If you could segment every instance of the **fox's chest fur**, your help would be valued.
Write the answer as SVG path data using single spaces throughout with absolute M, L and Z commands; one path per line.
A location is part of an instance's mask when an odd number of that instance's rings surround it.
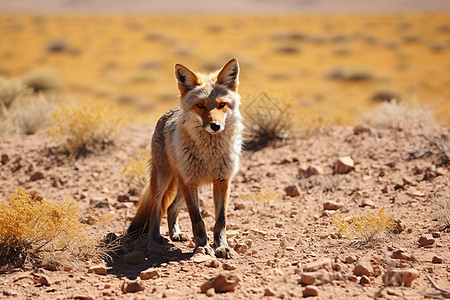
M 241 149 L 241 128 L 240 120 L 236 119 L 232 119 L 227 122 L 225 130 L 219 134 L 215 135 L 208 133 L 205 129 L 200 126 L 183 126 L 181 119 L 181 112 L 178 111 L 174 114 L 179 116 L 168 126 L 174 127 L 169 141 L 170 149 L 175 154 L 168 157 L 172 157 L 171 165 L 176 168 L 179 174 L 186 184 L 203 183 L 209 183 L 216 180 L 229 179 L 233 177 L 237 171 Z

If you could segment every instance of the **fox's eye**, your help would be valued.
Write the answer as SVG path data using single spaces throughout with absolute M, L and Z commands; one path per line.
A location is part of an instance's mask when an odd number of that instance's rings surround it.
M 197 107 L 201 109 L 205 109 L 205 106 L 202 104 L 200 103 L 196 105 Z
M 226 102 L 223 102 L 219 104 L 218 108 L 220 109 L 225 107 L 226 106 Z

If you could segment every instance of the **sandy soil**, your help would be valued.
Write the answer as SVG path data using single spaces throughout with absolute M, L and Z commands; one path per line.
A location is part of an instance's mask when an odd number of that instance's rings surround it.
M 443 165 L 442 154 L 428 138 L 438 143 L 449 139 L 449 128 L 435 126 L 400 126 L 389 129 L 377 129 L 366 127 L 335 127 L 316 129 L 309 137 L 295 139 L 254 152 L 244 151 L 239 174 L 234 181 L 229 205 L 228 240 L 237 252 L 229 261 L 198 253 L 194 255 L 190 243 L 177 242 L 162 248 L 155 247 L 143 238 L 127 248 L 127 253 L 137 251 L 144 256 L 133 265 L 125 262 L 123 254 L 118 255 L 113 262 L 84 261 L 71 270 L 58 265 L 56 270 L 20 268 L 0 274 L 0 298 L 67 299 L 203 299 L 210 297 L 221 299 L 259 299 L 264 296 L 285 299 L 301 298 L 304 292 L 318 293 L 319 299 L 371 299 L 378 297 L 389 299 L 422 299 L 428 296 L 446 296 L 431 286 L 426 274 L 441 288 L 449 290 L 450 266 L 450 237 L 447 231 L 441 231 L 436 216 L 434 203 L 450 194 L 448 165 Z M 109 232 L 120 234 L 125 230 L 135 212 L 137 199 L 132 186 L 123 178 L 121 171 L 134 152 L 149 145 L 152 130 L 147 128 L 128 128 L 122 130 L 114 145 L 100 153 L 88 155 L 72 164 L 44 132 L 31 136 L 0 135 L 0 154 L 8 157 L 0 167 L 0 196 L 3 200 L 20 186 L 30 190 L 39 189 L 45 199 L 59 201 L 68 196 L 76 199 L 85 220 L 91 220 L 86 229 L 93 236 L 99 238 Z M 378 211 L 382 206 L 405 224 L 405 231 L 384 233 L 365 245 L 357 240 L 339 238 L 332 223 L 332 215 L 355 216 Z M 213 288 L 202 294 L 199 286 L 225 270 L 240 279 L 233 292 L 215 293 Z M 388 270 L 408 270 L 419 275 L 409 287 L 384 287 L 383 278 Z M 202 190 L 203 216 L 211 237 L 214 220 L 210 188 Z M 346 174 L 334 174 L 333 166 L 337 158 L 349 154 L 355 162 L 354 168 Z M 191 235 L 189 216 L 185 210 L 180 213 L 180 223 L 183 231 Z M 138 293 L 124 293 L 121 286 L 131 283 L 138 283 Z M 420 246 L 419 239 L 424 235 L 434 242 L 426 247 Z M 300 194 L 288 196 L 285 188 L 294 185 Z M 150 268 L 152 279 L 147 279 L 140 273 Z M 32 181 L 32 175 L 41 172 L 43 179 Z M 45 284 L 37 282 L 40 275 L 48 279 Z M 167 236 L 165 220 L 161 231 Z M 88 271 L 99 265 L 100 271 Z M 330 203 L 336 206 L 325 210 Z M 107 275 L 99 274 L 106 269 Z

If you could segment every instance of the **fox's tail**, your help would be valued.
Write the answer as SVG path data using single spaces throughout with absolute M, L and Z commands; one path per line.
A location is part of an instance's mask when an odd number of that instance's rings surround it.
M 127 235 L 132 238 L 136 238 L 143 234 L 147 234 L 149 230 L 149 217 L 153 207 L 154 201 L 151 189 L 150 184 L 147 183 L 140 197 L 137 211 L 127 231 Z

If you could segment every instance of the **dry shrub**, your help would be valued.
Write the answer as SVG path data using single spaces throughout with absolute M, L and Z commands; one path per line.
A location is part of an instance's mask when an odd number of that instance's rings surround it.
M 338 230 L 339 235 L 343 237 L 347 237 L 352 236 L 365 242 L 373 240 L 376 235 L 382 232 L 388 231 L 393 229 L 395 224 L 394 219 L 394 214 L 386 216 L 384 207 L 379 210 L 378 214 L 372 214 L 369 212 L 365 215 L 357 217 L 353 216 L 350 218 L 345 218 L 342 216 L 333 216 L 333 224 Z
M 122 172 L 126 179 L 133 184 L 139 189 L 143 189 L 147 181 L 148 176 L 149 172 L 149 162 L 151 158 L 151 151 L 142 149 L 138 149 L 129 162 L 125 166 Z
M 363 116 L 363 120 L 370 125 L 377 127 L 394 127 L 403 124 L 432 124 L 434 121 L 434 110 L 429 106 L 421 106 L 416 102 L 410 102 L 404 101 L 400 102 L 394 99 L 392 101 L 383 103 L 375 110 L 364 115 Z
M 433 211 L 434 215 L 434 216 L 438 221 L 443 230 L 449 230 L 450 228 L 450 198 L 438 198 L 434 203 Z
M 258 149 L 267 146 L 270 142 L 278 140 L 285 140 L 291 134 L 293 129 L 297 127 L 300 113 L 296 101 L 291 97 L 289 93 L 279 91 L 269 90 L 257 94 L 247 93 L 242 93 L 244 108 L 242 111 L 245 120 L 246 130 L 245 134 L 246 138 L 245 142 L 247 149 Z
M 21 265 L 26 261 L 36 264 L 43 262 L 61 263 L 67 260 L 89 256 L 95 252 L 94 244 L 84 231 L 84 226 L 79 221 L 80 214 L 74 200 L 68 198 L 63 202 L 59 204 L 42 199 L 37 192 L 33 195 L 20 187 L 17 192 L 8 197 L 8 204 L 0 203 L 0 267 Z
M 32 70 L 26 74 L 23 79 L 24 84 L 29 87 L 35 92 L 55 90 L 60 88 L 61 86 L 60 78 L 58 76 L 53 70 L 47 69 L 36 69 Z
M 52 125 L 48 132 L 51 137 L 62 143 L 65 148 L 70 154 L 76 158 L 89 152 L 103 149 L 112 142 L 118 128 L 122 120 L 118 109 L 106 103 L 96 101 L 84 105 L 72 103 L 63 105 L 54 111 L 50 119 Z
M 6 111 L 16 100 L 29 95 L 30 91 L 21 81 L 15 80 L 9 80 L 0 76 L 0 116 L 6 114 Z

